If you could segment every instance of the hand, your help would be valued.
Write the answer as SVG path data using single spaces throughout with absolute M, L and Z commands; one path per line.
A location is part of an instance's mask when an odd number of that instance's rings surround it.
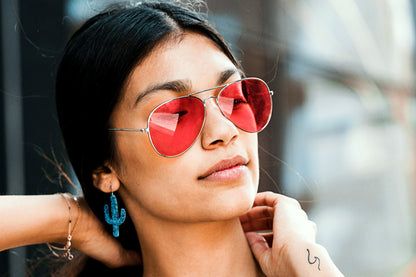
M 103 263 L 107 266 L 111 268 L 133 265 L 138 265 L 141 261 L 139 253 L 136 251 L 124 249 L 120 243 L 110 234 L 106 232 L 103 225 L 92 212 L 85 200 L 81 197 L 77 197 L 81 208 L 78 222 L 73 233 L 73 246 L 89 256 Z
M 325 249 L 321 246 L 315 243 L 315 239 L 317 230 L 315 223 L 309 220 L 306 214 L 301 208 L 299 202 L 294 199 L 281 195 L 270 192 L 264 192 L 257 195 L 252 209 L 246 214 L 240 217 L 241 222 L 251 249 L 263 272 L 267 276 L 343 276 L 333 263 Z M 265 231 L 267 232 L 256 233 L 259 231 Z

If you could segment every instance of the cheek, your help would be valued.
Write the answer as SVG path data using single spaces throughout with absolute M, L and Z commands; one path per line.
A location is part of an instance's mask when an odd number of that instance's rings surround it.
M 138 140 L 134 143 L 119 138 L 118 144 L 119 162 L 118 173 L 122 186 L 120 192 L 129 211 L 134 211 L 134 217 L 139 221 L 149 215 L 155 217 L 188 222 L 192 221 L 224 219 L 240 215 L 250 208 L 257 192 L 259 173 L 257 146 L 257 134 L 241 133 L 236 147 L 242 151 L 246 151 L 250 159 L 249 169 L 250 173 L 244 181 L 244 185 L 236 188 L 224 190 L 207 186 L 196 179 L 201 170 L 199 169 L 204 160 L 203 156 L 212 154 L 195 147 L 196 145 L 183 155 L 176 158 L 163 158 L 154 151 L 147 138 Z
M 116 161 L 120 168 L 123 172 L 131 166 L 137 167 L 137 163 L 141 166 L 145 165 L 144 161 L 145 162 L 151 162 L 157 154 L 154 151 L 146 133 L 134 132 L 118 132 L 115 138 Z
M 160 175 L 158 171 L 160 168 L 158 165 L 158 156 L 153 149 L 148 139 L 146 134 L 139 133 L 135 134 L 129 133 L 126 132 L 117 136 L 115 141 L 116 153 L 116 169 L 119 180 L 129 191 L 133 188 L 142 188 L 138 184 L 147 182 L 146 178 L 150 176 L 156 176 Z
M 258 146 L 258 137 L 256 133 L 255 134 L 251 133 L 247 133 L 244 137 L 244 142 L 247 148 L 247 151 L 250 157 L 250 164 L 251 164 L 250 168 L 252 172 L 253 176 L 253 180 L 256 184 L 258 183 L 259 173 L 259 167 Z
M 145 223 L 144 219 L 155 218 L 176 221 L 188 221 L 195 216 L 190 213 L 185 213 L 182 211 L 190 211 L 196 202 L 198 203 L 196 195 L 195 181 L 186 169 L 190 166 L 173 166 L 163 161 L 155 164 L 154 161 L 144 161 L 140 159 L 132 165 L 126 166 L 125 174 L 120 177 L 122 184 L 120 192 L 131 216 L 138 222 Z M 161 158 L 166 160 L 168 158 Z
M 186 194 L 186 189 L 193 182 L 192 175 L 189 171 L 189 163 L 185 164 L 186 159 L 179 160 L 162 157 L 155 152 L 146 136 L 133 142 L 123 138 L 119 138 L 116 145 L 117 149 L 116 169 L 119 179 L 122 184 L 120 191 L 124 197 L 125 202 L 134 203 L 134 209 L 140 207 L 146 210 L 156 209 L 161 211 L 166 203 L 174 204 L 175 201 L 180 202 L 183 198 L 177 196 L 181 193 Z

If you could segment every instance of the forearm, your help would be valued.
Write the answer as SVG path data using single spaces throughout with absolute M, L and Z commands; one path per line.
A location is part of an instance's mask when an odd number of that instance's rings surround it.
M 61 242 L 65 243 L 66 238 L 68 234 L 68 224 L 69 220 L 68 207 L 61 195 L 57 194 L 53 195 L 25 196 L 0 196 L 0 251 L 20 246 L 49 242 Z M 78 210 L 72 209 L 72 217 L 76 218 Z

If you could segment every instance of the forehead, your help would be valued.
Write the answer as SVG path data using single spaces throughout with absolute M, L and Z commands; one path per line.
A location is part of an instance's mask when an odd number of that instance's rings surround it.
M 129 92 L 136 92 L 144 91 L 148 87 L 155 83 L 166 82 L 174 80 L 182 80 L 187 79 L 191 81 L 193 89 L 204 88 L 211 86 L 214 81 L 218 78 L 218 73 L 231 68 L 235 68 L 235 66 L 213 41 L 202 35 L 194 33 L 186 33 L 178 39 L 168 39 L 156 47 L 133 71 L 125 87 L 126 97 L 128 97 Z

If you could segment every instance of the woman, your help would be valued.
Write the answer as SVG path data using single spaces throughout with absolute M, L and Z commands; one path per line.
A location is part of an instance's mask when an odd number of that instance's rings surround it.
M 56 93 L 58 116 L 69 157 L 82 187 L 86 202 L 99 221 L 89 212 L 84 201 L 77 210 L 77 201 L 71 197 L 47 196 L 43 200 L 60 209 L 59 217 L 67 218 L 67 223 L 51 234 L 35 224 L 39 229 L 17 233 L 5 231 L 10 245 L 0 242 L 2 248 L 28 243 L 50 241 L 66 243 L 67 247 L 64 252 L 68 258 L 71 244 L 110 267 L 118 267 L 139 263 L 137 253 L 123 249 L 140 250 L 141 266 L 124 268 L 123 275 L 140 273 L 144 276 L 306 276 L 337 276 L 342 275 L 330 259 L 324 248 L 315 243 L 315 225 L 309 221 L 297 202 L 284 196 L 267 193 L 256 195 L 258 180 L 257 132 L 265 128 L 271 113 L 271 94 L 264 82 L 256 78 L 245 79 L 240 66 L 222 39 L 210 25 L 196 13 L 169 3 L 148 2 L 126 7 L 115 7 L 90 19 L 76 32 L 68 43 L 57 74 Z M 101 265 L 91 260 L 84 264 L 80 274 L 88 276 L 89 272 L 112 274 Z M 272 228 L 274 233 L 272 237 L 248 231 L 267 230 Z M 110 238 L 110 234 L 119 237 L 122 248 Z M 101 222 L 107 227 L 108 234 L 100 234 Z M 63 222 L 51 215 L 49 223 Z M 74 275 L 78 269 L 74 267 L 68 271 Z M 9 223 L 8 230 L 18 230 Z M 29 198 L 28 204 L 40 198 Z M 38 231 L 42 237 L 33 235 Z M 38 219 L 38 224 L 46 222 Z

